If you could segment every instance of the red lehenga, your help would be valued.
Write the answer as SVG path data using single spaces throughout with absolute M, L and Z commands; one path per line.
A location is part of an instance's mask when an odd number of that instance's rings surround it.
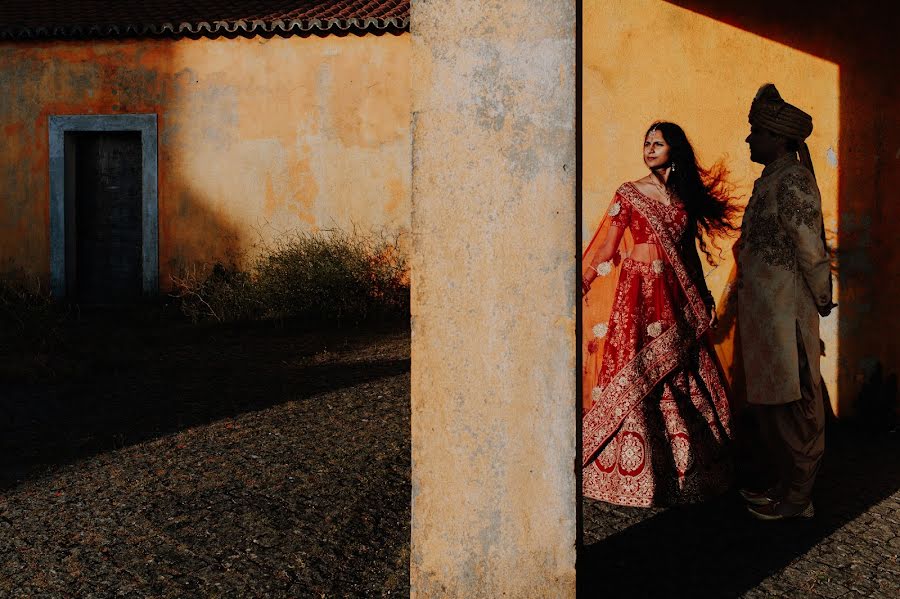
M 726 491 L 733 473 L 730 450 L 731 426 L 726 384 L 706 334 L 709 328 L 709 308 L 704 301 L 707 292 L 692 233 L 687 231 L 687 215 L 679 204 L 666 205 L 645 196 L 628 182 L 618 189 L 610 210 L 584 254 L 585 266 L 611 225 L 625 230 L 620 254 L 633 243 L 656 244 L 658 258 L 647 264 L 627 257 L 602 263 L 599 275 L 584 299 L 583 322 L 584 389 L 583 404 L 583 495 L 619 505 L 647 507 L 692 502 Z

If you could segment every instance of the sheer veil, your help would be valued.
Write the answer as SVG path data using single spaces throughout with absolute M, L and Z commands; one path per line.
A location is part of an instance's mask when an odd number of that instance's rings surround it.
M 587 382 L 597 380 L 602 363 L 605 345 L 605 324 L 609 321 L 622 262 L 623 258 L 629 255 L 634 244 L 630 231 L 626 230 L 613 259 L 607 262 L 608 270 L 601 268 L 597 278 L 593 281 L 590 291 L 583 297 L 582 326 L 583 377 L 582 402 L 583 410 L 589 409 L 592 403 L 591 392 L 594 385 Z M 616 201 L 615 196 L 605 210 L 604 215 L 591 240 L 582 254 L 582 273 L 589 267 L 594 253 L 598 247 L 602 245 L 611 226 L 610 206 Z

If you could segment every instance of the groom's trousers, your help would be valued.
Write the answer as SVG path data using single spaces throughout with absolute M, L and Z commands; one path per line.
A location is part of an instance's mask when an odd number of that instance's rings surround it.
M 776 470 L 779 495 L 789 504 L 802 505 L 809 501 L 825 448 L 825 413 L 822 391 L 822 381 L 814 382 L 801 340 L 798 344 L 801 396 L 798 400 L 783 404 L 756 406 L 761 435 L 768 445 Z

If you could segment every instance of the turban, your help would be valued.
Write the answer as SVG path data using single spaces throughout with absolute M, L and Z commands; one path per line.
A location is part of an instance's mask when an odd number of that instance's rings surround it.
M 812 116 L 783 100 L 774 84 L 769 83 L 760 87 L 751 105 L 748 119 L 751 125 L 764 128 L 776 134 L 795 141 L 799 143 L 799 160 L 801 165 L 808 169 L 815 180 L 815 174 L 809 149 L 805 141 L 813 131 Z M 823 219 L 821 234 L 821 240 L 826 249 L 826 253 L 830 253 L 826 238 Z M 829 286 L 833 287 L 831 273 L 829 273 Z
M 750 124 L 764 128 L 774 133 L 799 142 L 804 141 L 811 133 L 813 128 L 811 115 L 784 101 L 774 84 L 769 83 L 760 87 L 751 105 L 749 116 Z

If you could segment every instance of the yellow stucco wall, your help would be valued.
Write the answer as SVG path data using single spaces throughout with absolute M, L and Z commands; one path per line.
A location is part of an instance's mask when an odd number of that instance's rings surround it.
M 642 160 L 643 133 L 654 120 L 670 120 L 683 126 L 704 166 L 724 158 L 745 204 L 763 167 L 750 161 L 745 138 L 749 131 L 747 116 L 750 102 L 761 83 L 774 82 L 784 97 L 814 116 L 815 128 L 809 143 L 822 196 L 826 227 L 834 243 L 838 243 L 838 157 L 840 137 L 840 90 L 837 64 L 696 12 L 659 0 L 585 0 L 583 23 L 583 239 L 587 244 L 619 184 L 642 177 L 647 172 Z M 822 321 L 821 330 L 828 351 L 821 367 L 836 410 L 840 411 L 838 381 L 839 340 L 837 311 Z M 715 270 L 707 265 L 707 280 L 716 298 L 720 299 L 733 265 L 731 250 L 734 239 L 722 243 L 724 258 Z M 842 303 L 840 289 L 835 289 L 836 301 Z M 844 393 L 842 402 L 846 404 L 851 397 Z
M 384 35 L 233 39 L 89 41 L 0 44 L 0 126 L 5 138 L 0 147 L 0 267 L 21 267 L 49 276 L 49 200 L 47 124 L 49 115 L 155 113 L 159 120 L 159 179 L 160 285 L 167 287 L 170 273 L 193 263 L 238 258 L 278 233 L 298 229 L 359 226 L 401 231 L 409 229 L 410 161 L 410 98 L 409 35 Z
M 574 597 L 575 586 L 576 490 L 575 259 L 575 2 L 571 0 L 509 0 L 493 4 L 477 0 L 413 3 L 414 127 L 412 297 L 412 496 L 411 595 L 418 598 Z

